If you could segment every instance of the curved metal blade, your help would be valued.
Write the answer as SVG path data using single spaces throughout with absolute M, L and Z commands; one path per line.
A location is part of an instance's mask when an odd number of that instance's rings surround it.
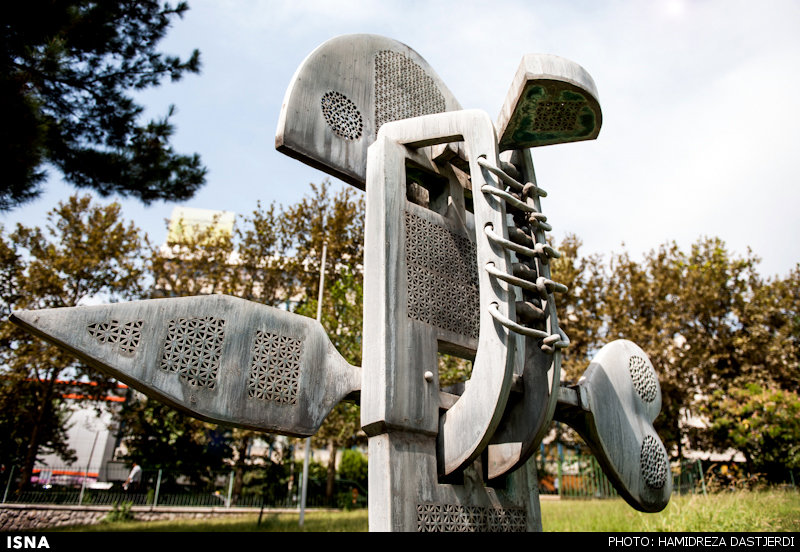
M 436 113 L 462 109 L 440 78 L 420 55 L 408 46 L 390 38 L 367 34 L 354 34 L 336 37 L 320 45 L 301 64 L 288 87 L 281 110 L 275 141 L 276 149 L 307 164 L 324 171 L 363 190 L 366 180 L 367 148 L 374 142 L 380 127 L 387 122 Z
M 559 56 L 540 54 L 529 54 L 524 56 L 515 76 L 497 122 L 500 151 L 594 139 L 598 136 L 602 123 L 602 115 L 595 84 L 591 76 L 580 65 Z

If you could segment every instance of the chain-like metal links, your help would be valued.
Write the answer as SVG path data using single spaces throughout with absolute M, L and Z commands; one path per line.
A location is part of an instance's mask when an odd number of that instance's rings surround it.
M 490 184 L 483 185 L 480 190 L 504 201 L 513 209 L 525 213 L 526 219 L 533 229 L 530 237 L 527 233 L 507 239 L 496 233 L 492 225 L 486 225 L 484 232 L 489 240 L 497 245 L 524 257 L 538 260 L 546 265 L 551 258 L 560 258 L 560 253 L 542 239 L 537 241 L 536 230 L 542 232 L 553 230 L 546 221 L 547 217 L 538 211 L 529 199 L 535 196 L 546 197 L 547 192 L 530 182 L 523 184 L 506 171 L 491 164 L 483 155 L 477 161 L 479 165 L 495 175 L 508 188 L 504 191 Z M 549 300 L 553 293 L 565 293 L 568 288 L 564 285 L 539 275 L 537 271 L 524 265 L 517 265 L 513 274 L 506 273 L 491 263 L 483 268 L 493 277 L 537 295 L 542 299 Z M 567 348 L 570 342 L 568 336 L 558 327 L 558 333 L 549 333 L 509 319 L 500 312 L 495 303 L 489 306 L 489 314 L 501 324 L 516 333 L 542 340 L 541 349 L 547 353 L 553 354 L 557 349 Z M 516 303 L 527 306 L 526 316 L 517 317 L 531 319 L 530 313 L 534 313 L 536 319 L 541 319 L 539 313 L 544 314 L 537 306 L 525 302 Z

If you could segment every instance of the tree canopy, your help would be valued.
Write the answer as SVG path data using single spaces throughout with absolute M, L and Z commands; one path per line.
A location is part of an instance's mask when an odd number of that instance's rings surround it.
M 199 73 L 200 59 L 197 49 L 185 60 L 159 52 L 156 48 L 176 16 L 181 17 L 188 8 L 184 1 L 172 6 L 155 1 L 30 0 L 2 10 L 0 44 L 0 107 L 3 123 L 0 127 L 0 156 L 4 170 L 4 184 L 0 190 L 0 211 L 7 211 L 40 195 L 46 176 L 45 166 L 57 167 L 66 181 L 80 188 L 89 188 L 104 196 L 112 194 L 134 197 L 146 203 L 162 199 L 188 199 L 204 184 L 206 172 L 198 154 L 185 155 L 175 152 L 169 142 L 174 130 L 170 120 L 173 108 L 161 119 L 140 122 L 144 109 L 133 99 L 133 93 L 160 84 L 163 79 L 178 80 L 186 73 Z
M 119 205 L 98 206 L 92 204 L 90 198 L 74 196 L 53 209 L 48 216 L 48 225 L 45 229 L 20 225 L 8 235 L 0 226 L 0 294 L 0 377 L 0 462 L 7 465 L 21 463 L 28 474 L 40 452 L 53 452 L 68 460 L 72 454 L 65 439 L 68 405 L 61 397 L 85 376 L 101 389 L 111 386 L 110 380 L 76 360 L 74 356 L 31 335 L 8 321 L 8 315 L 15 310 L 77 306 L 86 300 L 101 297 L 105 300 L 131 299 L 141 296 L 143 286 L 143 239 L 138 228 L 122 219 Z
M 559 246 L 562 256 L 552 261 L 553 279 L 566 284 L 570 290 L 558 299 L 559 319 L 572 344 L 564 352 L 564 378 L 576 382 L 596 352 L 609 341 L 622 338 L 636 342 L 650 357 L 660 378 L 664 404 L 655 424 L 673 458 L 682 458 L 690 451 L 743 452 L 751 470 L 761 470 L 773 479 L 798 466 L 796 381 L 800 378 L 800 265 L 784 278 L 763 279 L 758 273 L 758 259 L 752 253 L 736 256 L 717 238 L 700 238 L 687 251 L 669 242 L 635 260 L 627 253 L 583 256 L 579 237 L 567 236 Z M 361 363 L 364 198 L 348 187 L 334 194 L 325 181 L 295 205 L 261 207 L 240 218 L 232 232 L 204 231 L 171 234 L 171 243 L 147 249 L 138 228 L 122 220 L 118 205 L 96 206 L 86 197 L 75 197 L 53 209 L 46 229 L 19 226 L 11 233 L 0 232 L 0 307 L 6 315 L 13 309 L 70 306 L 99 294 L 108 300 L 224 293 L 316 317 L 323 244 L 327 247 L 321 321 L 335 347 L 355 366 Z M 66 353 L 49 347 L 7 323 L 0 324 L 0 450 L 2 463 L 31 463 L 41 449 L 70 456 L 64 434 L 67 409 L 53 383 L 65 374 L 77 377 L 89 372 Z M 237 472 L 236 488 L 241 486 L 248 447 L 258 435 L 252 431 L 222 429 L 167 409 L 151 400 L 130 401 L 122 418 L 131 458 L 156 466 L 174 466 L 186 452 L 210 466 L 233 465 Z M 357 405 L 345 402 L 338 406 L 314 438 L 315 447 L 327 447 L 334 460 L 336 451 L 363 441 Z M 443 373 L 455 382 L 465 377 L 470 364 L 444 357 Z M 329 483 L 333 481 L 335 462 L 328 465 Z
M 580 239 L 569 235 L 560 248 L 564 255 L 553 263 L 554 279 L 568 284 L 570 292 L 558 302 L 559 318 L 572 341 L 565 353 L 565 371 L 568 379 L 576 382 L 600 347 L 614 339 L 628 339 L 640 345 L 650 357 L 659 376 L 662 392 L 662 410 L 654 425 L 674 457 L 682 458 L 687 450 L 727 453 L 734 449 L 744 453 L 754 470 L 767 465 L 772 476 L 776 476 L 775 464 L 766 460 L 783 455 L 787 460 L 797 453 L 784 446 L 796 429 L 774 429 L 789 420 L 778 416 L 756 418 L 742 426 L 730 422 L 758 404 L 780 404 L 783 411 L 797 404 L 796 384 L 800 368 L 800 266 L 784 278 L 764 279 L 758 273 L 758 258 L 750 252 L 742 258 L 731 253 L 718 238 L 699 238 L 686 252 L 673 243 L 665 244 L 636 261 L 626 252 L 613 254 L 607 259 L 598 256 L 580 257 Z M 782 436 L 766 442 L 765 446 L 747 446 L 744 428 L 748 426 Z

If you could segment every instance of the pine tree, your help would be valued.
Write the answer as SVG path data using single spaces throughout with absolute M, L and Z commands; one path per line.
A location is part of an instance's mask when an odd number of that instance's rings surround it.
M 134 101 L 131 93 L 158 85 L 163 79 L 178 80 L 186 73 L 199 73 L 199 52 L 195 50 L 186 61 L 159 53 L 157 47 L 175 16 L 181 17 L 188 8 L 184 1 L 174 7 L 155 1 L 28 0 L 4 7 L 0 16 L 0 107 L 3 123 L 0 127 L 0 152 L 5 182 L 0 191 L 0 211 L 9 210 L 40 195 L 46 176 L 45 165 L 56 167 L 67 181 L 79 188 L 89 188 L 105 196 L 112 194 L 134 197 L 146 203 L 162 199 L 187 199 L 204 184 L 206 171 L 197 155 L 177 154 L 168 143 L 175 129 L 170 122 L 172 107 L 163 119 L 141 123 L 143 108 Z

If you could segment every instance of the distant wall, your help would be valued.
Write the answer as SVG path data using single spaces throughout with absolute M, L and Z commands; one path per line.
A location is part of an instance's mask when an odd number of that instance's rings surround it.
M 99 523 L 112 510 L 112 506 L 68 506 L 33 504 L 2 504 L 0 508 L 0 532 L 27 531 L 67 525 L 87 525 Z M 261 510 L 257 508 L 234 508 L 230 509 L 211 507 L 166 507 L 134 506 L 130 509 L 135 520 L 148 521 L 179 519 L 204 518 L 236 515 L 256 514 Z M 288 512 L 297 512 L 297 510 L 284 510 Z M 271 514 L 277 510 L 270 509 Z

